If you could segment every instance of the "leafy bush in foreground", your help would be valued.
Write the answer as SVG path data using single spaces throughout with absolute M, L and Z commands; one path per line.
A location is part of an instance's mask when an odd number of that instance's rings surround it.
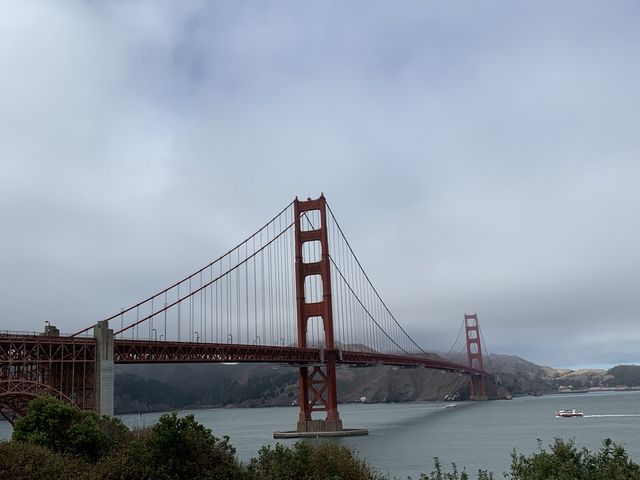
M 428 475 L 423 473 L 418 480 L 470 480 L 469 474 L 464 470 L 459 472 L 455 463 L 452 464 L 452 468 L 450 472 L 444 472 L 440 461 L 438 457 L 434 457 L 434 464 L 435 470 Z M 493 480 L 494 478 L 493 473 L 481 469 L 478 471 L 477 480 Z
M 156 425 L 146 430 L 137 432 L 136 436 L 123 450 L 112 455 L 98 464 L 97 469 L 99 478 L 127 480 L 143 479 L 166 480 L 193 479 L 210 479 L 231 480 L 244 478 L 244 470 L 236 458 L 235 449 L 228 443 L 228 436 L 221 439 L 214 436 L 211 431 L 196 421 L 193 415 L 179 417 L 174 413 L 162 415 Z
M 16 421 L 12 437 L 14 441 L 30 443 L 43 446 L 59 453 L 81 456 L 90 460 L 94 461 L 122 443 L 127 437 L 129 430 L 120 420 L 106 416 L 101 417 L 94 412 L 84 411 L 51 397 L 44 396 L 31 401 L 26 415 Z
M 0 478 L 15 480 L 82 480 L 87 478 L 86 474 L 90 466 L 79 459 L 72 458 L 52 451 L 43 446 L 20 442 L 10 441 L 12 442 L 0 442 Z
M 12 442 L 0 442 L 0 480 L 52 479 L 69 480 L 215 480 L 385 480 L 365 460 L 358 458 L 352 449 L 329 442 L 314 447 L 306 443 L 297 443 L 290 447 L 278 444 L 274 447 L 266 446 L 246 465 L 240 464 L 228 437 L 217 438 L 192 415 L 180 417 L 175 413 L 161 415 L 157 424 L 148 429 L 132 432 L 119 420 L 81 411 L 50 397 L 42 397 L 31 402 L 27 415 L 16 422 Z M 593 453 L 584 448 L 578 449 L 572 440 L 556 439 L 547 451 L 539 441 L 538 451 L 528 456 L 512 451 L 510 471 L 503 476 L 507 480 L 640 480 L 640 467 L 629 459 L 625 449 L 606 438 L 601 449 Z M 434 471 L 420 476 L 419 480 L 471 480 L 471 476 L 453 465 L 451 471 L 445 472 L 436 457 Z M 492 473 L 479 469 L 476 480 L 495 480 Z
M 509 480 L 640 480 L 640 467 L 629 459 L 623 447 L 616 444 L 610 439 L 603 440 L 602 448 L 597 452 L 591 453 L 585 448 L 577 449 L 573 440 L 565 441 L 557 438 L 549 451 L 545 450 L 539 440 L 539 451 L 527 457 L 512 451 L 511 472 L 505 476 Z
M 539 440 L 538 451 L 528 456 L 518 453 L 514 450 L 511 454 L 511 460 L 510 472 L 503 475 L 506 480 L 640 480 L 640 466 L 631 461 L 623 448 L 609 439 L 603 441 L 602 447 L 599 451 L 592 453 L 586 448 L 578 449 L 575 445 L 573 440 L 566 441 L 556 438 L 549 451 L 545 449 Z M 466 471 L 459 472 L 454 464 L 450 472 L 443 472 L 440 462 L 435 457 L 435 470 L 428 475 L 422 474 L 418 480 L 470 480 L 470 475 Z M 494 480 L 493 474 L 483 470 L 478 470 L 477 480 Z
M 249 479 L 254 480 L 347 480 L 382 480 L 386 477 L 378 475 L 364 460 L 358 458 L 351 449 L 331 443 L 324 443 L 318 446 L 311 446 L 306 443 L 299 442 L 289 447 L 277 443 L 275 447 L 265 446 L 260 449 L 257 459 L 253 458 L 248 467 Z

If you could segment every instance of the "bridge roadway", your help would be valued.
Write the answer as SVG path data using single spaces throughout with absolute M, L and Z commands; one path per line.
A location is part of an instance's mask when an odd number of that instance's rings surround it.
M 481 372 L 464 365 L 448 362 L 435 356 L 429 357 L 414 355 L 397 355 L 336 349 L 332 350 L 316 348 L 300 348 L 292 346 L 277 346 L 230 344 L 191 342 L 161 342 L 138 340 L 114 340 L 114 363 L 170 363 L 231 362 L 266 363 L 285 363 L 295 365 L 322 364 L 328 360 L 333 360 L 337 364 L 364 366 L 385 365 L 407 367 L 418 367 L 470 374 L 480 374 Z
M 235 362 L 258 363 L 283 363 L 297 366 L 319 364 L 332 360 L 337 364 L 360 366 L 384 365 L 406 367 L 419 367 L 474 375 L 482 373 L 465 365 L 448 362 L 436 356 L 427 357 L 418 355 L 399 355 L 336 349 L 332 350 L 316 348 L 300 348 L 293 346 L 277 346 L 218 343 L 160 341 L 113 339 L 113 363 L 119 364 L 162 363 L 210 363 Z M 9 333 L 0 333 L 0 373 L 4 367 L 24 363 L 62 363 L 83 361 L 95 359 L 96 339 L 91 337 L 49 336 L 33 334 Z
M 324 365 L 340 365 L 365 366 L 386 365 L 402 367 L 420 367 L 467 374 L 473 379 L 482 377 L 482 372 L 464 365 L 448 362 L 437 356 L 397 355 L 336 349 L 300 348 L 293 346 L 272 346 L 217 343 L 114 339 L 105 322 L 97 325 L 94 337 L 61 336 L 32 333 L 6 332 L 0 334 L 0 415 L 13 422 L 18 415 L 24 414 L 29 400 L 42 395 L 52 395 L 85 409 L 95 410 L 102 414 L 113 415 L 114 390 L 114 364 L 209 363 L 233 362 L 286 364 L 290 366 L 319 368 Z M 319 389 L 318 396 L 325 390 Z

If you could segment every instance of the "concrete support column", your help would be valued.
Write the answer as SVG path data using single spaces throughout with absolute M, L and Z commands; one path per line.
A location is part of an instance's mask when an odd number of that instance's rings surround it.
M 94 336 L 96 340 L 97 347 L 96 358 L 97 356 L 96 367 L 96 412 L 101 415 L 106 415 L 113 416 L 114 412 L 114 370 L 113 347 L 114 341 L 113 330 L 109 328 L 107 321 L 99 321 L 94 328 Z

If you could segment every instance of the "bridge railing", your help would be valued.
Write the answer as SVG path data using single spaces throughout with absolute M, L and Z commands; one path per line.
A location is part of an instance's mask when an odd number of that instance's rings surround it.
M 92 330 L 88 330 L 80 334 L 75 334 L 67 332 L 60 332 L 59 334 L 53 335 L 40 331 L 27 331 L 11 330 L 5 329 L 0 331 L 0 335 L 5 336 L 27 336 L 50 337 L 70 337 L 74 336 L 78 338 L 93 338 L 94 336 Z
M 42 335 L 42 332 L 30 331 L 5 330 L 0 330 L 0 335 L 9 336 L 38 336 Z

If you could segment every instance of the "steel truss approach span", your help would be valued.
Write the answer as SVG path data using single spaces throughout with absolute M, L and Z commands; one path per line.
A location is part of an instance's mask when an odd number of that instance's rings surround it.
M 0 414 L 11 421 L 24 412 L 29 399 L 42 395 L 52 395 L 82 408 L 113 414 L 113 364 L 204 362 L 264 362 L 298 366 L 299 404 L 298 432 L 341 432 L 343 428 L 337 405 L 336 365 L 419 367 L 468 374 L 471 399 L 487 399 L 478 315 L 468 313 L 464 318 L 466 364 L 443 357 L 426 352 L 407 333 L 384 302 L 360 263 L 325 199 L 322 195 L 316 200 L 295 200 L 255 233 L 214 261 L 156 294 L 70 336 L 61 335 L 55 327 L 48 325 L 43 334 L 0 332 Z
M 12 423 L 16 416 L 24 413 L 28 401 L 38 396 L 50 395 L 78 406 L 83 409 L 96 409 L 96 397 L 95 373 L 96 365 L 96 344 L 94 339 L 20 334 L 0 333 L 0 413 Z

